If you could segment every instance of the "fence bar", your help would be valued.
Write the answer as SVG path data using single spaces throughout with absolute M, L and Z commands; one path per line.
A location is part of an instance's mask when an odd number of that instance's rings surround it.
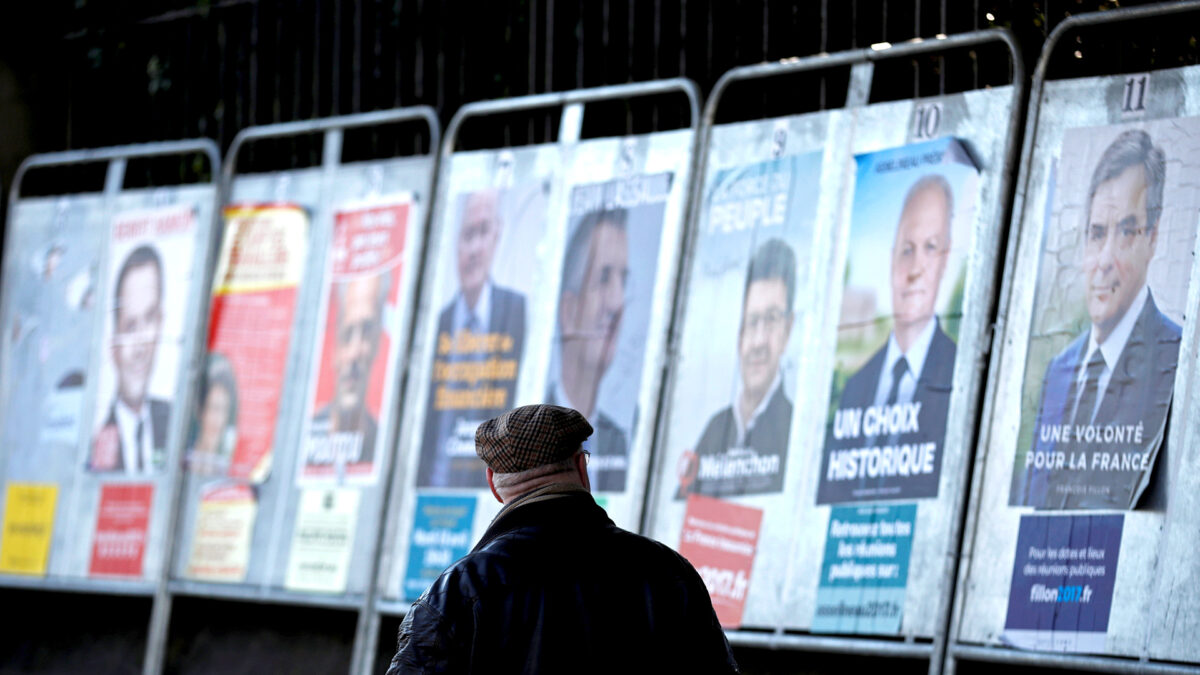
M 1089 13 L 1072 16 L 1056 26 L 1046 40 L 1032 76 L 1019 167 L 1019 175 L 1012 183 L 1013 194 L 1010 223 L 1023 223 L 1031 177 L 1030 165 L 1037 136 L 1041 104 L 1050 61 L 1063 36 L 1076 28 L 1200 11 L 1200 0 L 1179 0 L 1175 2 Z M 949 650 L 943 652 L 944 670 L 949 675 L 955 675 L 957 658 L 1052 667 L 1085 668 L 1099 672 L 1160 672 L 1151 669 L 1159 665 L 1140 661 L 1136 670 L 1107 670 L 1109 665 L 1123 662 L 1109 657 L 1075 657 L 1061 654 L 1019 652 L 999 647 L 975 647 L 959 644 L 952 639 Z M 964 596 L 957 590 L 964 587 L 974 555 L 974 538 L 979 526 L 979 515 L 974 507 L 982 498 L 985 462 L 988 451 L 986 440 L 991 436 L 991 415 L 980 418 L 976 446 L 978 454 L 974 459 L 968 506 L 964 518 L 952 611 L 949 620 L 948 635 L 957 635 L 962 619 Z M 1012 299 L 1014 285 L 1013 278 L 1019 237 L 1010 232 L 998 304 L 992 331 L 993 341 L 988 367 L 988 373 L 998 372 L 1007 328 L 1008 309 Z M 981 410 L 987 414 L 993 409 L 998 381 L 989 377 Z M 1006 170 L 1006 182 L 1013 169 L 1011 160 Z M 1176 669 L 1161 672 L 1182 672 Z

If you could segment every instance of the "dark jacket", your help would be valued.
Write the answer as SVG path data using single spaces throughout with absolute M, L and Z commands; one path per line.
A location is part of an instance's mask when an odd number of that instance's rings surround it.
M 503 510 L 471 552 L 445 571 L 411 608 L 399 629 L 399 647 L 387 675 L 406 673 L 737 673 L 737 667 L 699 575 L 685 559 L 664 545 L 616 527 L 587 492 L 575 490 Z

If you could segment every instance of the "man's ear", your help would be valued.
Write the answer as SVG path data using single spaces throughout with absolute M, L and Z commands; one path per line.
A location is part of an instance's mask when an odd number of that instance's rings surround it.
M 491 467 L 486 467 L 486 479 L 489 487 L 496 500 L 503 505 L 504 501 L 499 494 L 494 484 L 493 471 Z
M 559 305 L 558 318 L 560 333 L 560 337 L 566 337 L 568 326 L 573 332 L 575 323 L 574 316 L 577 305 L 578 295 L 571 291 L 565 290 L 561 293 Z
M 576 464 L 576 469 L 582 484 L 589 492 L 591 491 L 589 475 L 587 469 L 587 457 L 581 452 L 576 454 L 575 458 Z

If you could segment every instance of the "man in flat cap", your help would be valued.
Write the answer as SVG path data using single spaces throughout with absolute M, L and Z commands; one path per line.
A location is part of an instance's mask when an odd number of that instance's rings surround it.
M 472 551 L 445 571 L 410 608 L 399 630 L 399 647 L 387 675 L 406 673 L 537 672 L 555 673 L 670 672 L 737 673 L 737 667 L 701 578 L 685 559 L 659 542 L 617 528 L 592 498 L 582 443 L 594 430 L 579 412 L 550 404 L 519 407 L 480 425 L 475 434 L 476 452 L 486 465 L 486 479 L 496 499 L 504 505 Z

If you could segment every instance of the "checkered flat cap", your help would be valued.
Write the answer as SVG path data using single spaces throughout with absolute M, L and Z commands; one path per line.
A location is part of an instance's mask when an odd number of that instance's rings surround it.
M 592 433 L 594 429 L 578 411 L 568 408 L 545 404 L 536 404 L 516 408 L 480 424 L 475 433 L 476 454 L 496 473 L 510 473 L 522 471 L 565 459 L 571 456 Z

